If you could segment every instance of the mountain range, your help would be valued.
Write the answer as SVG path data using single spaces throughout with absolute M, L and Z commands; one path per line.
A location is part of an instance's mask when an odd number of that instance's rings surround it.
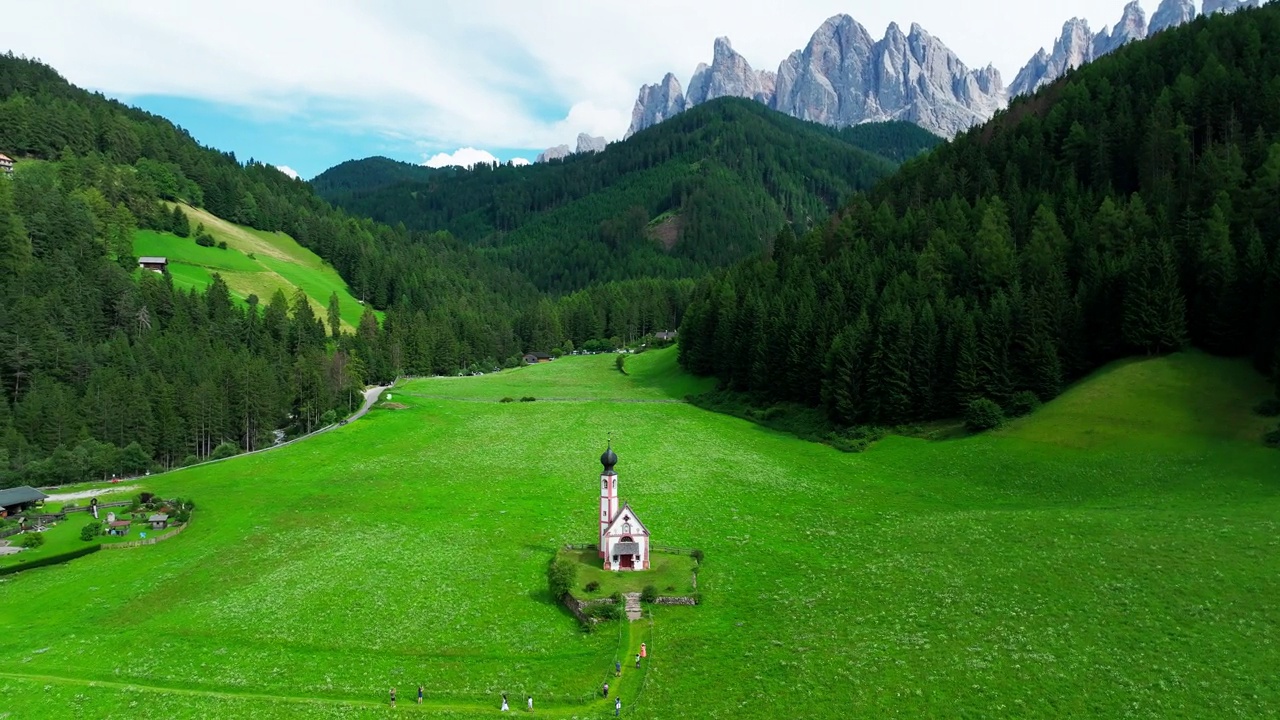
M 725 36 L 715 40 L 711 64 L 698 64 L 686 90 L 675 75 L 668 72 L 659 82 L 641 86 L 626 137 L 706 101 L 725 96 L 749 98 L 793 117 L 839 127 L 884 120 L 907 120 L 948 139 L 989 118 L 1011 98 L 1031 92 L 1055 80 L 1069 70 L 1107 54 L 1129 42 L 1190 21 L 1200 14 L 1193 0 L 1163 0 L 1149 19 L 1137 0 L 1126 4 L 1119 22 L 1094 34 L 1084 19 L 1070 18 L 1050 49 L 1040 49 L 1017 74 L 1007 89 L 993 65 L 971 70 L 947 45 L 914 23 L 905 35 L 897 24 L 890 24 L 882 38 L 875 41 L 866 28 L 848 15 L 837 15 L 822 23 L 805 47 L 791 53 L 774 71 L 754 69 Z M 1263 0 L 1205 0 L 1202 12 L 1206 15 L 1260 6 Z

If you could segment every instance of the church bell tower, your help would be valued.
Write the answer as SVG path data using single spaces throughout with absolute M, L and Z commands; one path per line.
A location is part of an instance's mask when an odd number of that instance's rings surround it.
M 617 475 L 614 468 L 618 460 L 616 454 L 611 450 L 611 442 L 600 459 L 603 466 L 601 477 L 599 528 L 598 539 L 599 557 L 604 558 L 607 553 L 605 535 L 609 526 L 617 515 L 618 507 Z

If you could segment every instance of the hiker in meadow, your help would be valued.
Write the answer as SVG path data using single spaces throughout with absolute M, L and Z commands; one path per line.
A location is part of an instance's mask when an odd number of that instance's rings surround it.
M 527 708 L 528 712 L 533 712 L 533 699 L 531 695 L 527 697 Z
M 509 710 L 507 695 L 504 693 L 502 696 L 501 712 L 505 712 Z
M 641 665 L 641 656 L 638 652 L 636 656 L 635 665 L 636 669 L 639 669 Z
M 606 698 L 608 697 L 609 690 L 609 686 L 607 682 L 604 682 L 602 689 L 602 696 Z
M 390 687 L 390 705 L 393 709 L 396 705 L 396 691 L 394 687 Z
M 424 697 L 424 691 L 423 686 L 419 685 L 418 690 L 417 703 L 422 705 Z
M 621 669 L 621 665 L 620 660 L 615 660 L 615 677 L 620 677 Z
M 642 642 L 640 650 L 640 656 L 643 658 L 647 658 L 647 652 L 646 643 Z
M 615 717 L 620 716 L 621 705 L 621 701 L 620 697 L 615 699 Z

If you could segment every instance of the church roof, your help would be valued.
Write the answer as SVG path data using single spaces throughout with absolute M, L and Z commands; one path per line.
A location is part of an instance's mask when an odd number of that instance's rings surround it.
M 648 536 L 649 532 L 643 523 L 636 515 L 627 503 L 625 503 L 606 530 L 605 535 L 623 535 L 621 528 L 624 523 L 630 523 L 632 526 L 631 532 L 625 534 L 633 536 Z
M 613 472 L 614 468 L 618 461 L 618 458 L 612 449 L 610 444 L 602 455 L 600 459 L 601 462 L 604 467 L 604 473 L 609 474 Z

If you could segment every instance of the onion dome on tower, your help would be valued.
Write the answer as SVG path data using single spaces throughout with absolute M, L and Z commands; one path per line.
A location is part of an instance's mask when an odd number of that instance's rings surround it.
M 604 468 L 604 474 L 614 474 L 614 467 L 618 461 L 618 458 L 612 449 L 610 443 L 605 452 L 601 457 L 600 460 Z

